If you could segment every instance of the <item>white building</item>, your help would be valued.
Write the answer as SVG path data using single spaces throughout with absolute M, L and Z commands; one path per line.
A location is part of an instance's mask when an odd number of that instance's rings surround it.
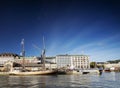
M 9 53 L 1 53 L 0 56 L 0 66 L 3 66 L 6 62 L 10 61 L 14 62 L 14 59 L 19 58 L 17 54 Z
M 109 64 L 111 63 L 103 65 L 106 67 L 104 68 L 110 68 L 115 67 L 113 68 L 118 67 L 120 67 L 120 61 L 119 63 L 115 63 Z
M 40 63 L 42 61 L 38 60 L 40 59 L 34 56 L 30 57 L 31 56 L 27 57 L 18 57 L 20 58 L 14 60 L 14 62 L 21 64 L 23 63 L 23 58 L 24 58 L 24 63 L 26 64 L 33 63 L 37 64 L 35 63 Z
M 90 64 L 89 57 L 88 55 L 69 55 L 65 54 L 67 55 L 57 55 L 56 58 L 58 68 L 65 67 L 70 67 L 72 70 L 73 68 L 80 69 L 89 69 L 90 68 Z
M 56 63 L 56 57 L 46 57 L 45 61 L 51 62 L 52 63 Z

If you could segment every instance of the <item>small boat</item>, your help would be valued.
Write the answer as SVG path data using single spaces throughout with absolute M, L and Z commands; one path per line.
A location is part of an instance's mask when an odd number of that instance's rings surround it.
M 65 72 L 67 73 L 65 74 L 72 75 L 72 74 L 79 75 L 83 73 L 79 70 L 70 70 Z
M 58 70 L 58 72 L 56 73 L 61 74 L 71 75 L 74 74 L 81 74 L 83 73 L 79 70 L 73 70 L 69 69 L 66 69 L 62 70 Z
M 105 67 L 104 72 L 111 72 L 110 68 L 106 68 Z
M 62 75 L 66 74 L 66 71 L 64 70 L 58 69 L 57 72 L 57 74 Z
M 83 72 L 83 74 L 89 74 L 91 72 Z
M 85 69 L 81 71 L 83 72 L 81 73 L 86 74 L 99 74 L 99 70 L 97 69 Z

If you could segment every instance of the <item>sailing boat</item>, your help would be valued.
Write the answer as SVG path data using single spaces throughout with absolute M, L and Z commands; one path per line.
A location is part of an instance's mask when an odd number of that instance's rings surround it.
M 43 49 L 41 57 L 42 57 L 42 70 L 38 71 L 26 71 L 25 68 L 25 64 L 24 66 L 25 62 L 24 64 L 25 57 L 24 59 L 25 55 L 24 44 L 24 40 L 23 38 L 21 45 L 22 43 L 22 50 L 23 62 L 23 66 L 22 70 L 17 71 L 13 70 L 8 74 L 11 75 L 42 75 L 55 74 L 57 71 L 50 69 L 46 69 L 45 64 L 45 49 L 44 36 L 43 38 L 43 43 L 44 49 Z

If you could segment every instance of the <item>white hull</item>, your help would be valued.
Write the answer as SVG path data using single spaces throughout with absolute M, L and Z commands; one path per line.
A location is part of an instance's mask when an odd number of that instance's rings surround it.
M 54 74 L 56 73 L 56 71 L 50 70 L 44 70 L 46 71 L 41 71 L 29 72 L 15 72 L 17 71 L 13 72 L 15 71 L 9 73 L 9 75 L 41 75 Z

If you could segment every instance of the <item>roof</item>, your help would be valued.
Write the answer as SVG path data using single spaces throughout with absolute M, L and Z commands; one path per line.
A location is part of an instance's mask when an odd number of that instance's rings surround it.
M 64 55 L 56 55 L 59 56 L 90 56 L 88 55 L 81 55 L 83 54 L 79 55 L 72 55 L 66 54 Z
M 54 57 L 46 57 L 46 59 L 52 59 L 56 57 Z
M 12 53 L 1 53 L 0 56 L 14 56 L 15 57 L 20 55 L 13 53 Z

